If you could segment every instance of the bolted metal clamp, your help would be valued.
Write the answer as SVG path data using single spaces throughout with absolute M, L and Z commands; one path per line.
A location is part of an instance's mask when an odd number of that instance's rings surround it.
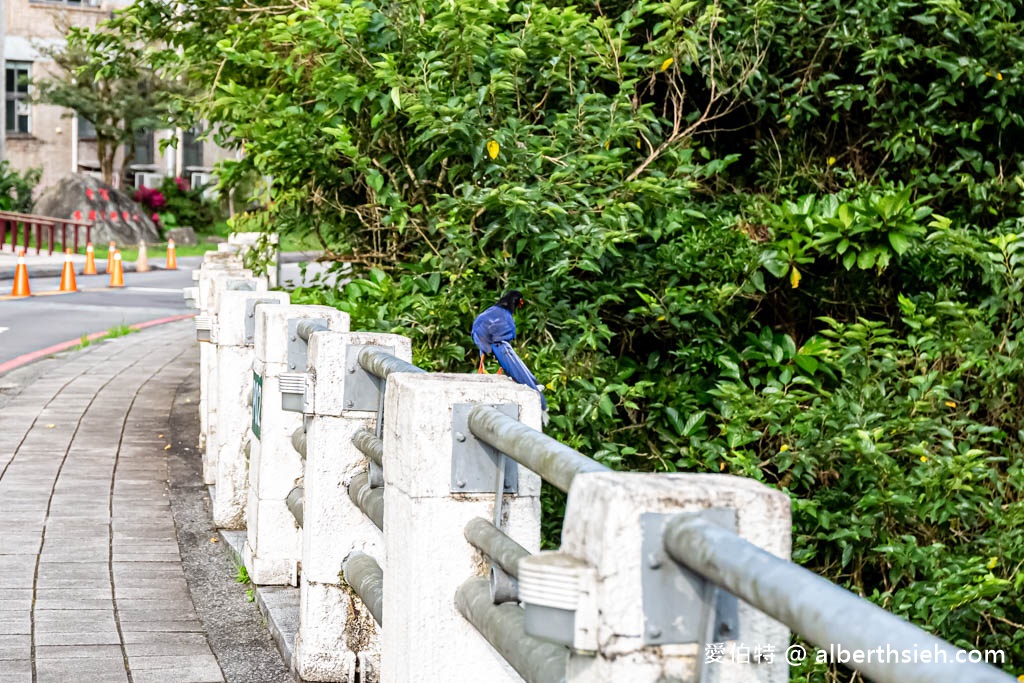
M 518 493 L 518 467 L 514 461 L 474 436 L 468 425 L 468 418 L 471 410 L 481 404 L 454 404 L 452 408 L 452 451 L 450 492 L 455 493 L 495 493 L 500 501 L 500 494 L 496 490 L 496 481 L 500 485 L 503 493 Z M 514 419 L 519 420 L 518 404 L 497 404 L 490 406 Z M 503 477 L 498 478 L 499 466 L 502 467 Z
M 277 299 L 267 298 L 263 298 L 256 298 L 246 299 L 245 318 L 244 344 L 250 346 L 254 344 L 255 338 L 255 309 L 258 304 L 275 304 L 280 303 Z
M 736 598 L 670 558 L 664 548 L 663 536 L 666 523 L 678 514 L 645 513 L 641 515 L 642 539 L 642 559 L 641 572 L 644 619 L 644 644 L 651 645 L 697 643 L 702 647 L 706 643 L 738 639 L 738 607 Z M 735 530 L 735 510 L 723 508 L 710 508 L 695 514 L 725 528 Z
M 359 363 L 359 353 L 369 346 L 392 355 L 396 352 L 394 346 L 366 345 L 350 345 L 346 347 L 344 391 L 343 398 L 345 410 L 376 412 L 380 411 L 385 384 L 385 380 L 365 370 Z

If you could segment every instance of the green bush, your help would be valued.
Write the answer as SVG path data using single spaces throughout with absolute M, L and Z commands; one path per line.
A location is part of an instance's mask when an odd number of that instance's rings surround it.
M 38 184 L 42 174 L 42 168 L 32 168 L 22 172 L 10 168 L 8 160 L 1 160 L 0 165 L 0 210 L 10 211 L 22 213 L 31 213 L 34 204 L 33 191 Z

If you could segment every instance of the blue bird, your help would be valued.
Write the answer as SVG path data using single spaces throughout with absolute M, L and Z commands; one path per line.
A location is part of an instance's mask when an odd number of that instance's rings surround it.
M 513 313 L 525 303 L 521 291 L 511 290 L 500 298 L 496 304 L 483 311 L 474 321 L 471 331 L 473 339 L 480 351 L 479 373 L 484 373 L 484 359 L 489 354 L 493 354 L 500 366 L 512 379 L 537 391 L 540 395 L 543 409 L 547 411 L 547 403 L 535 377 L 516 353 L 510 343 L 516 336 L 516 328 Z

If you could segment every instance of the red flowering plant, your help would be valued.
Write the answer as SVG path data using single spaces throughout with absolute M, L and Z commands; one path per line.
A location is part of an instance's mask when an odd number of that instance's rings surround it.
M 138 189 L 134 195 L 134 200 L 154 212 L 158 211 L 166 205 L 166 199 L 164 195 L 160 190 L 143 186 Z

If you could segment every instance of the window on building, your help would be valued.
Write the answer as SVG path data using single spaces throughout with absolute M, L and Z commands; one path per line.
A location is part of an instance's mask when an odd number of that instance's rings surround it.
M 150 131 L 141 130 L 136 132 L 135 137 L 135 154 L 132 166 L 142 166 L 153 165 L 155 162 L 155 146 L 154 133 Z
M 203 141 L 199 138 L 203 132 L 198 126 L 184 131 L 183 148 L 183 165 L 185 168 L 196 167 L 203 167 Z
M 5 77 L 6 94 L 5 111 L 5 127 L 8 134 L 27 134 L 31 133 L 30 120 L 31 109 L 28 99 L 29 91 L 28 80 L 31 75 L 31 62 L 6 62 Z
M 83 117 L 79 115 L 78 118 L 78 136 L 79 140 L 96 140 L 96 129 L 94 124 Z

